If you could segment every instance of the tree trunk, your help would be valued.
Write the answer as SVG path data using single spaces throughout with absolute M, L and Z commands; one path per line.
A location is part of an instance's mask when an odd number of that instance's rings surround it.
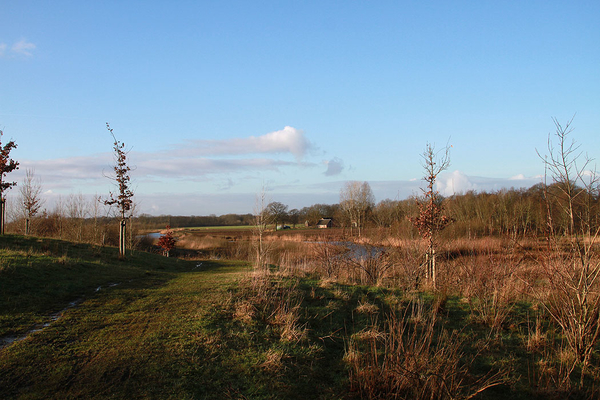
M 5 199 L 0 199 L 0 235 L 4 235 L 5 231 Z
M 25 235 L 28 236 L 30 232 L 30 219 L 28 216 L 25 221 Z
M 434 289 L 436 289 L 436 255 L 435 248 L 432 248 L 431 267 L 432 284 Z
M 120 222 L 119 244 L 119 253 L 120 257 L 125 257 L 126 243 L 126 220 L 122 219 Z

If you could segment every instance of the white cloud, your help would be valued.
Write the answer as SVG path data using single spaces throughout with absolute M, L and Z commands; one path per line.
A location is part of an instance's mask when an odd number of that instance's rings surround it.
M 28 57 L 34 55 L 30 52 L 36 48 L 36 45 L 30 42 L 29 42 L 25 39 L 21 39 L 21 40 L 13 44 L 11 48 L 11 51 L 16 54 L 19 55 L 27 56 Z
M 153 194 L 148 194 L 136 195 L 136 201 L 139 202 L 139 213 L 150 213 L 154 215 L 166 214 L 175 215 L 206 215 L 213 214 L 220 215 L 230 213 L 252 213 L 255 202 L 255 193 L 205 193 L 201 194 L 197 193 L 179 193 L 176 197 L 171 193 L 157 193 Z
M 249 158 L 239 157 L 235 158 L 223 157 L 219 158 L 195 157 L 176 153 L 169 155 L 163 152 L 157 153 L 131 152 L 128 159 L 132 171 L 131 175 L 135 182 L 147 184 L 152 183 L 157 184 L 169 182 L 205 182 L 213 179 L 216 175 L 228 180 L 226 185 L 218 185 L 222 191 L 232 188 L 231 178 L 255 177 L 267 171 L 278 172 L 285 168 L 313 168 L 318 164 L 273 158 Z M 12 179 L 19 181 L 23 178 L 24 172 L 27 168 L 33 168 L 43 182 L 45 187 L 56 192 L 65 192 L 75 190 L 79 190 L 83 187 L 93 191 L 100 190 L 93 187 L 104 188 L 113 184 L 106 178 L 112 176 L 114 161 L 111 154 L 107 152 L 87 157 L 73 157 L 48 160 L 21 160 L 21 169 L 10 175 Z
M 0 56 L 1 58 L 4 54 L 6 50 L 7 46 L 5 43 L 0 43 Z
M 450 196 L 454 194 L 458 194 L 467 192 L 471 190 L 476 190 L 477 186 L 471 182 L 467 176 L 463 173 L 457 170 L 449 174 L 441 175 L 438 179 L 436 183 L 436 188 L 442 195 L 446 196 Z
M 324 161 L 324 164 L 327 165 L 327 169 L 324 173 L 325 176 L 333 176 L 338 175 L 343 171 L 344 167 L 344 165 L 343 160 L 340 159 L 336 157 L 328 161 Z
M 266 170 L 275 171 L 282 167 L 297 166 L 298 164 L 292 162 L 263 158 L 241 159 L 220 159 L 181 157 L 167 158 L 161 158 L 153 157 L 150 153 L 132 158 L 132 165 L 135 165 L 137 176 L 150 176 L 180 178 L 187 177 L 200 178 L 204 178 L 208 175 L 236 173 L 254 171 L 264 171 Z
M 300 161 L 313 146 L 306 138 L 303 131 L 287 126 L 282 130 L 269 133 L 261 136 L 226 140 L 205 140 L 192 142 L 194 146 L 177 151 L 151 153 L 139 152 L 130 152 L 128 159 L 133 170 L 132 175 L 138 182 L 157 183 L 166 179 L 175 179 L 179 181 L 199 182 L 208 180 L 210 176 L 222 174 L 248 174 L 252 176 L 265 171 L 279 171 L 283 168 L 310 168 L 318 166 L 314 163 Z M 106 152 L 87 157 L 73 157 L 47 160 L 21 161 L 22 169 L 33 168 L 49 188 L 62 191 L 79 187 L 83 184 L 88 186 L 101 185 L 106 186 L 106 176 L 111 176 L 113 161 L 111 153 Z M 288 153 L 296 157 L 296 161 L 280 159 L 276 157 L 245 157 L 249 154 Z M 226 185 L 219 185 L 224 191 L 231 187 L 231 181 Z M 15 178 L 21 178 L 17 171 Z
M 35 170 L 36 175 L 54 177 L 62 179 L 87 179 L 94 174 L 101 175 L 103 170 L 109 171 L 111 160 L 109 154 L 86 157 L 75 157 L 50 160 L 41 160 L 31 161 L 25 160 L 20 162 L 21 166 L 17 173 L 15 171 L 15 176 L 25 174 L 25 170 L 30 168 Z
M 451 196 L 455 194 L 463 194 L 471 190 L 479 192 L 491 192 L 503 189 L 516 188 L 527 188 L 541 182 L 542 177 L 538 176 L 530 177 L 525 177 L 522 173 L 509 178 L 493 178 L 469 176 L 458 170 L 453 172 L 441 174 L 436 183 L 436 188 L 443 196 Z
M 306 138 L 303 130 L 299 130 L 290 126 L 286 126 L 281 130 L 272 132 L 259 136 L 252 136 L 245 138 L 238 138 L 223 140 L 194 140 L 184 148 L 183 154 L 190 155 L 204 156 L 215 155 L 238 155 L 251 154 L 274 153 L 291 153 L 298 161 L 305 157 L 308 151 L 314 148 L 313 144 Z

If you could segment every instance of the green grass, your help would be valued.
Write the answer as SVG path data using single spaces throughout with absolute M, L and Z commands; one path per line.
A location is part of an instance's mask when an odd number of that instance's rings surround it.
M 199 231 L 197 230 L 204 231 L 208 231 L 239 230 L 245 230 L 249 231 L 256 228 L 254 225 L 242 225 L 238 226 L 215 226 L 197 227 L 193 227 L 177 228 L 182 230 Z M 310 229 L 301 224 L 297 224 L 296 227 L 291 228 L 290 230 L 295 231 L 301 230 L 305 230 Z M 274 229 L 274 225 L 269 225 L 268 227 L 269 231 Z M 279 230 L 282 231 L 290 231 L 288 230 Z M 288 226 L 292 227 L 293 226 L 288 224 Z
M 218 226 L 196 227 L 190 227 L 180 228 L 183 230 L 197 231 L 196 230 L 208 231 L 215 230 L 213 231 L 232 230 L 251 230 L 255 227 L 252 225 L 243 225 L 239 226 Z
M 103 248 L 48 239 L 2 236 L 0 240 L 0 337 L 25 334 L 27 338 L 0 349 L 0 398 L 43 399 L 95 398 L 128 399 L 352 399 L 361 397 L 351 383 L 349 366 L 345 358 L 349 342 L 371 327 L 384 327 L 385 314 L 406 306 L 410 298 L 421 297 L 427 306 L 435 301 L 434 295 L 408 294 L 385 288 L 322 282 L 318 280 L 270 276 L 266 298 L 258 298 L 253 291 L 247 263 L 230 261 L 195 261 L 185 261 L 137 251 L 121 261 L 115 248 Z M 504 399 L 547 398 L 543 392 L 532 389 L 529 376 L 536 361 L 545 355 L 529 352 L 525 347 L 527 318 L 531 310 L 528 304 L 518 304 L 501 330 L 491 337 L 487 326 L 471 323 L 468 306 L 452 295 L 445 301 L 439 314 L 440 327 L 463 334 L 465 356 L 477 353 L 477 340 L 488 338 L 491 345 L 480 353 L 471 373 L 481 376 L 491 369 L 512 367 L 510 382 L 480 394 L 476 399 Z M 282 325 L 274 316 L 279 299 L 285 304 L 287 289 L 299 303 L 297 327 L 306 333 L 296 340 L 282 339 Z M 240 305 L 250 304 L 251 316 L 239 315 Z M 62 311 L 61 318 L 53 322 L 51 315 Z M 80 300 L 77 306 L 65 309 L 73 300 Z M 44 325 L 48 326 L 34 333 L 27 333 Z M 562 393 L 550 392 L 558 399 Z
M 246 325 L 232 317 L 232 308 L 239 290 L 237 283 L 248 270 L 246 263 L 202 261 L 202 267 L 196 268 L 198 262 L 176 260 L 143 253 L 135 253 L 123 261 L 118 259 L 115 249 L 103 249 L 57 241 L 17 237 L 2 237 L 0 241 L 1 270 L 0 275 L 2 334 L 24 334 L 30 329 L 50 320 L 49 315 L 65 308 L 71 300 L 83 299 L 79 305 L 63 312 L 62 317 L 45 328 L 0 350 L 0 398 L 54 399 L 75 398 L 170 398 L 174 399 L 235 398 L 341 398 L 348 391 L 347 375 L 342 362 L 344 342 L 339 332 L 328 338 L 331 323 L 326 311 L 302 318 L 323 326 L 313 332 L 309 342 L 295 343 L 278 341 L 271 326 L 261 321 Z M 109 283 L 120 283 L 109 288 Z

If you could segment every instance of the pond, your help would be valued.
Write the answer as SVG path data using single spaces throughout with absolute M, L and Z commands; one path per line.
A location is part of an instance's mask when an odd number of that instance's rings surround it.
M 140 239 L 147 238 L 152 240 L 156 240 L 160 239 L 161 236 L 163 236 L 163 234 L 159 232 L 151 232 L 153 233 L 149 233 L 136 236 Z

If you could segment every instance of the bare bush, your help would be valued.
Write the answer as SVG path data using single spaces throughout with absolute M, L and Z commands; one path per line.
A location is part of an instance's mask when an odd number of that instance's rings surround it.
M 393 265 L 392 260 L 389 253 L 386 249 L 369 245 L 351 246 L 346 259 L 349 266 L 352 268 L 354 281 L 367 285 L 379 285 L 386 278 Z
M 539 293 L 544 289 L 537 289 L 536 294 L 545 300 L 543 303 L 546 309 L 559 326 L 571 350 L 575 355 L 573 364 L 569 371 L 573 371 L 577 364 L 581 365 L 582 370 L 580 384 L 582 385 L 586 369 L 589 365 L 600 335 L 600 289 L 598 279 L 600 272 L 600 259 L 596 256 L 582 259 L 573 254 L 556 255 L 543 264 L 547 272 L 548 293 Z
M 407 290 L 417 290 L 421 283 L 421 279 L 424 275 L 423 271 L 422 258 L 424 251 L 424 244 L 420 241 L 413 241 L 404 241 L 399 247 L 395 247 L 391 252 L 393 267 L 393 276 L 395 286 Z
M 346 251 L 343 247 L 338 244 L 328 240 L 324 237 L 320 237 L 319 240 L 311 245 L 312 258 L 314 265 L 314 269 L 320 277 L 328 279 L 336 279 L 340 277 L 340 270 L 342 266 L 342 256 Z
M 469 399 L 489 388 L 501 384 L 505 381 L 506 371 L 493 372 L 477 377 L 470 374 L 470 368 L 478 355 L 469 356 L 463 351 L 467 339 L 458 332 L 450 333 L 436 324 L 437 314 L 435 308 L 429 308 L 425 313 L 422 308 L 409 305 L 401 315 L 393 313 L 387 314 L 383 331 L 374 326 L 355 335 L 350 340 L 345 358 L 351 368 L 351 383 L 363 398 L 374 399 Z M 422 310 L 416 312 L 420 317 L 415 319 L 415 310 Z
M 574 141 L 568 142 L 572 119 L 564 127 L 554 119 L 556 130 L 555 135 L 556 145 L 548 135 L 548 155 L 542 158 L 553 182 L 553 187 L 545 187 L 547 215 L 547 252 L 539 261 L 546 276 L 546 286 L 541 288 L 533 286 L 534 293 L 561 329 L 574 356 L 569 375 L 578 364 L 581 368 L 580 387 L 583 387 L 584 378 L 600 335 L 600 258 L 597 240 L 600 229 L 592 223 L 592 204 L 583 200 L 598 193 L 599 187 L 596 171 L 589 171 L 590 159 L 583 157 Z M 557 203 L 560 221 L 552 208 Z M 557 191 L 549 190 L 558 187 Z

